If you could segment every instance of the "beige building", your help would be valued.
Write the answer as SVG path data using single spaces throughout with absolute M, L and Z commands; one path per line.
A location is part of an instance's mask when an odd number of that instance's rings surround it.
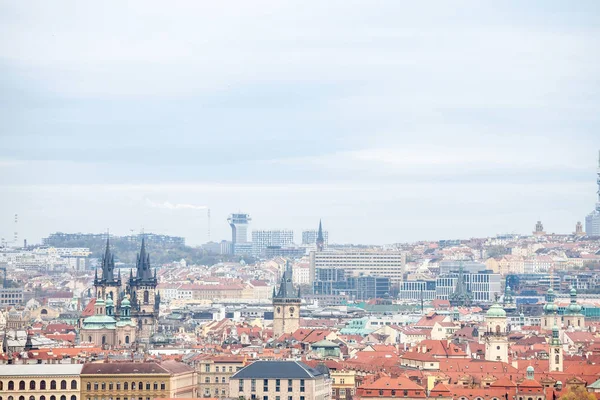
M 231 397 L 229 394 L 229 382 L 232 375 L 243 368 L 246 363 L 246 358 L 243 356 L 208 356 L 196 363 L 196 368 L 198 379 L 198 394 L 203 397 L 226 398 Z
M 356 386 L 356 371 L 350 370 L 332 370 L 330 373 L 332 389 L 332 400 L 351 400 L 355 394 Z
M 80 375 L 83 365 L 79 364 L 9 364 L 7 365 L 0 365 L 0 399 L 5 400 L 80 400 Z
M 240 370 L 231 377 L 229 387 L 230 397 L 237 398 L 264 400 L 330 400 L 332 391 L 330 378 L 328 372 L 312 368 L 303 363 L 295 361 L 256 361 Z
M 81 372 L 81 400 L 110 399 L 132 400 L 165 397 L 173 398 L 180 397 L 196 397 L 197 391 L 197 380 L 195 370 L 183 363 L 174 361 L 165 361 L 159 364 L 151 362 L 99 363 L 85 364 Z

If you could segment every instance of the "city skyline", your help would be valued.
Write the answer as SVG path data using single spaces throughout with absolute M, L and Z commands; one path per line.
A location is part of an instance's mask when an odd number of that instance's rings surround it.
M 307 229 L 322 216 L 337 243 L 391 243 L 431 239 L 491 236 L 503 232 L 530 232 L 536 220 L 542 220 L 548 232 L 570 232 L 590 212 L 596 200 L 595 170 L 599 128 L 597 71 L 600 35 L 595 27 L 598 3 L 580 1 L 577 8 L 558 2 L 452 5 L 404 4 L 386 0 L 371 8 L 356 2 L 263 4 L 230 6 L 190 2 L 166 9 L 156 2 L 126 9 L 107 3 L 74 8 L 61 4 L 1 3 L 0 120 L 0 237 L 12 238 L 12 215 L 20 214 L 20 237 L 35 242 L 50 232 L 103 231 L 108 227 L 122 234 L 139 229 L 186 237 L 191 245 L 206 242 L 206 206 L 212 210 L 211 236 L 227 239 L 229 226 L 221 221 L 233 210 L 243 209 L 254 217 L 253 229 Z

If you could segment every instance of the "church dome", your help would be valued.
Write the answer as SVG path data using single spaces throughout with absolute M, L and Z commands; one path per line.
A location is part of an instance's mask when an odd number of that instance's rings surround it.
M 571 303 L 568 307 L 567 309 L 568 313 L 573 314 L 577 314 L 581 312 L 582 308 L 579 304 L 575 303 Z
M 95 304 L 98 306 L 103 305 L 101 306 L 105 305 L 105 303 L 103 299 L 101 298 L 99 298 L 97 299 Z
M 558 307 L 556 304 L 552 303 L 546 303 L 544 306 L 544 310 L 547 314 L 554 313 L 558 311 Z
M 109 297 L 106 301 L 106 303 L 105 301 L 106 306 L 113 306 L 114 304 L 113 300 L 111 300 L 113 299 Z
M 486 315 L 488 317 L 506 317 L 506 313 L 505 311 L 499 304 L 495 303 L 490 308 L 487 312 Z
M 121 302 L 121 306 L 130 306 L 130 302 L 128 298 L 126 296 Z

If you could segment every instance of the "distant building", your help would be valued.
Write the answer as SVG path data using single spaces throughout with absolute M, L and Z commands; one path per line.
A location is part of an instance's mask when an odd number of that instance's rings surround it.
M 248 243 L 247 237 L 248 237 L 247 233 L 248 225 L 251 219 L 249 214 L 241 213 L 234 213 L 229 216 L 227 220 L 230 225 L 232 232 L 232 237 L 231 241 L 234 247 L 238 243 Z
M 296 259 L 303 257 L 306 253 L 306 249 L 299 247 L 293 247 L 271 246 L 267 246 L 264 250 L 264 254 L 265 258 L 269 259 L 271 258 L 280 257 Z
M 586 216 L 585 220 L 586 224 L 585 231 L 588 236 L 600 236 L 600 151 L 599 153 L 599 157 L 597 175 L 597 183 L 598 187 L 597 196 L 597 202 L 594 209 L 591 213 Z
M 11 306 L 18 305 L 23 303 L 23 288 L 0 288 L 0 308 L 3 308 L 7 306 Z
M 294 241 L 293 236 L 293 230 L 258 230 L 252 232 L 252 255 L 256 257 L 263 256 L 266 248 L 270 246 L 291 247 Z
M 316 268 L 330 268 L 343 269 L 348 276 L 373 276 L 386 277 L 390 279 L 392 286 L 398 287 L 403 279 L 403 275 L 405 270 L 406 257 L 405 253 L 398 251 L 360 250 L 358 251 L 336 251 L 310 252 L 311 277 L 314 281 Z
M 299 361 L 262 361 L 256 361 L 240 370 L 231 377 L 229 385 L 230 398 L 265 399 L 290 398 L 294 400 L 329 400 L 331 396 L 331 382 L 327 371 L 319 369 L 314 369 Z
M 273 308 L 274 312 L 273 323 L 273 335 L 275 339 L 286 333 L 294 333 L 300 326 L 299 320 L 300 316 L 300 308 L 301 304 L 300 291 L 296 291 L 293 285 L 292 276 L 293 272 L 290 264 L 288 262 L 286 268 L 283 274 L 279 288 L 277 292 L 273 288 Z
M 474 273 L 470 272 L 463 272 L 463 283 L 465 291 L 471 297 L 470 301 L 476 304 L 482 302 L 492 302 L 496 294 L 501 294 L 501 275 L 488 270 Z M 460 272 L 452 272 L 447 274 L 441 275 L 436 278 L 436 299 L 449 300 L 456 291 Z
M 317 240 L 319 231 L 314 229 L 312 230 L 303 230 L 302 233 L 302 245 L 316 245 Z M 324 248 L 327 248 L 329 241 L 328 231 L 324 230 L 322 231 Z
M 198 379 L 198 394 L 206 398 L 231 398 L 229 390 L 229 383 L 231 376 L 243 368 L 246 363 L 244 356 L 226 355 L 207 355 L 197 363 L 196 368 Z
M 388 297 L 392 291 L 391 282 L 390 277 L 372 276 L 354 276 L 347 274 L 344 269 L 328 268 L 318 268 L 316 274 L 316 278 L 313 284 L 314 295 L 344 296 L 352 300 L 365 300 Z
M 544 230 L 544 229 L 543 225 L 541 221 L 537 221 L 536 225 L 535 226 L 535 230 L 533 231 L 533 235 L 536 236 L 542 236 L 546 234 L 546 233 Z

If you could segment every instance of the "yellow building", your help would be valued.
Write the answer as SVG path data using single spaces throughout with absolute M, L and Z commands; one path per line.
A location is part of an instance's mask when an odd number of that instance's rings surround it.
M 355 393 L 356 385 L 356 371 L 348 370 L 330 370 L 330 374 L 332 390 L 332 396 L 331 396 L 333 400 L 349 400 L 353 398 Z
M 208 355 L 196 363 L 196 368 L 198 379 L 198 392 L 200 396 L 205 397 L 223 398 L 230 397 L 229 392 L 229 381 L 232 375 L 245 366 L 246 360 L 244 356 L 214 356 Z
M 109 398 L 127 400 L 144 399 L 162 397 L 195 397 L 197 392 L 197 383 L 196 374 L 194 369 L 182 363 L 174 361 L 167 361 L 160 363 L 147 362 L 141 363 L 128 362 L 122 363 L 93 363 L 84 365 L 81 374 L 81 399 L 90 400 L 98 398 Z
M 80 375 L 83 365 L 79 364 L 9 364 L 5 365 L 0 365 L 0 400 L 80 400 Z

